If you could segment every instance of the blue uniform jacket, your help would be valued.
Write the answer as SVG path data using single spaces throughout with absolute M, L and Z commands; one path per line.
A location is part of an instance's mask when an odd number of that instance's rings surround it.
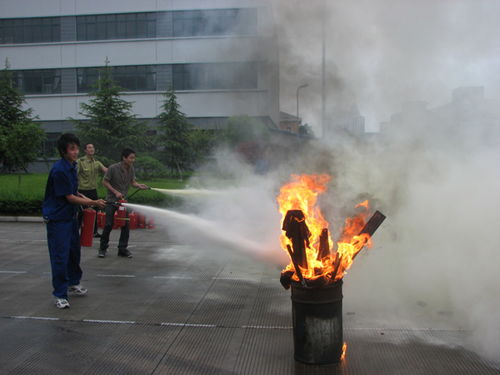
M 69 163 L 66 159 L 62 158 L 53 165 L 48 177 L 42 211 L 44 218 L 51 221 L 65 221 L 75 219 L 78 206 L 68 202 L 65 196 L 72 194 L 77 195 L 77 189 L 78 185 L 76 163 Z

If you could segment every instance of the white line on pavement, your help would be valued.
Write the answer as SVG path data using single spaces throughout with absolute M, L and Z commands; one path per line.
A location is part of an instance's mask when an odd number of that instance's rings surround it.
M 189 276 L 153 276 L 153 278 L 158 279 L 193 279 L 193 277 Z
M 181 323 L 167 322 L 163 322 L 159 325 L 164 326 L 173 326 L 192 327 L 204 327 L 213 328 L 217 327 L 216 325 L 212 324 L 204 324 L 186 323 Z
M 143 323 L 135 321 L 114 320 L 96 319 L 83 319 L 81 320 L 76 320 L 76 322 L 92 323 L 107 324 L 127 324 L 131 325 L 136 324 L 140 324 L 151 325 L 151 323 Z M 182 323 L 180 322 L 162 322 L 158 325 L 163 326 L 182 327 L 205 328 L 218 328 L 219 326 L 215 324 Z M 287 330 L 292 329 L 292 326 L 276 326 L 254 325 L 243 325 L 239 327 L 225 327 L 228 328 L 257 329 L 274 329 Z M 34 320 L 57 321 L 61 321 L 61 318 L 51 317 L 25 316 L 10 316 L 7 318 L 17 319 Z M 153 323 L 155 326 L 159 323 Z M 71 319 L 68 321 L 72 321 Z
M 249 329 L 281 329 L 285 330 L 292 329 L 292 326 L 269 326 L 251 325 L 244 325 L 240 328 Z
M 60 318 L 48 317 L 27 316 L 26 316 L 11 316 L 11 318 L 16 319 L 22 319 L 39 320 L 48 320 L 55 321 L 60 320 Z
M 119 277 L 130 278 L 134 278 L 137 276 L 133 275 L 129 275 L 109 274 L 98 274 L 95 276 L 102 277 Z
M 81 321 L 89 323 L 96 323 L 115 324 L 136 324 L 136 322 L 134 321 L 126 321 L 112 320 L 108 320 L 90 319 L 84 319 Z

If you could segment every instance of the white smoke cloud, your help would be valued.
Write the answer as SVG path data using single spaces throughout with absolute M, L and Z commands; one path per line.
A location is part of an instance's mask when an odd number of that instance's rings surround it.
M 184 208 L 215 225 L 199 238 L 207 244 L 225 236 L 234 237 L 233 246 L 242 238 L 262 244 L 260 258 L 280 263 L 285 259 L 277 244 L 281 224 L 275 201 L 280 186 L 294 173 L 330 173 L 333 177 L 329 190 L 320 200 L 334 232 L 339 231 L 345 218 L 359 199 L 370 198 L 373 208 L 383 211 L 388 217 L 373 238 L 374 248 L 359 256 L 344 281 L 345 310 L 355 312 L 358 325 L 404 328 L 463 329 L 470 333 L 470 348 L 488 359 L 497 360 L 500 356 L 500 287 L 497 274 L 500 262 L 498 193 L 500 189 L 499 118 L 495 104 L 498 100 L 500 47 L 496 40 L 500 4 L 485 0 L 469 1 L 358 0 L 325 1 L 326 11 L 322 7 L 323 1 L 272 0 L 280 39 L 281 83 L 283 110 L 295 113 L 295 90 L 302 83 L 310 84 L 301 93 L 301 115 L 318 131 L 320 120 L 321 17 L 326 14 L 327 56 L 327 120 L 331 122 L 339 112 L 356 108 L 366 117 L 369 130 L 378 130 L 378 124 L 403 108 L 402 103 L 417 100 L 427 101 L 429 110 L 405 109 L 403 115 L 394 117 L 384 132 L 370 141 L 341 136 L 309 145 L 293 159 L 264 176 L 255 174 L 252 168 L 230 153 L 222 152 L 216 156 L 217 170 L 226 172 L 223 177 L 200 173 L 191 183 L 194 188 L 219 189 L 224 193 L 193 200 Z M 460 86 L 485 86 L 487 99 L 456 100 L 447 107 L 438 107 L 450 101 L 452 90 Z M 189 227 L 175 231 L 182 241 L 197 239 Z M 206 237 L 213 228 L 220 228 L 224 233 Z
M 222 158 L 238 178 L 239 193 L 225 207 L 222 202 L 207 203 L 200 210 L 205 216 L 220 209 L 231 218 L 226 224 L 237 232 L 246 230 L 245 208 L 250 207 L 259 219 L 255 231 L 270 237 L 279 233 L 279 217 L 273 214 L 273 195 L 291 173 L 332 173 L 331 190 L 320 200 L 334 232 L 340 230 L 343 221 L 359 198 L 370 198 L 375 209 L 379 209 L 389 217 L 374 237 L 374 248 L 357 258 L 345 281 L 345 307 L 356 313 L 358 324 L 399 328 L 465 329 L 470 335 L 469 347 L 491 361 L 500 358 L 500 288 L 497 275 L 500 262 L 498 226 L 499 157 L 500 135 L 498 104 L 500 81 L 500 46 L 495 39 L 500 27 L 496 19 L 500 4 L 489 1 L 401 1 L 379 0 L 307 2 L 296 0 L 273 0 L 280 45 L 281 109 L 295 114 L 296 88 L 305 82 L 310 85 L 301 91 L 301 116 L 318 131 L 321 117 L 321 16 L 326 16 L 327 53 L 326 58 L 327 122 L 334 122 L 339 113 L 358 109 L 366 117 L 368 130 L 377 130 L 379 122 L 390 120 L 384 132 L 370 141 L 339 135 L 333 140 L 324 139 L 322 145 L 310 145 L 308 152 L 298 153 L 297 158 L 265 177 L 257 177 L 247 168 Z M 485 100 L 481 91 L 451 92 L 461 86 L 485 87 Z M 428 107 L 405 104 L 417 100 L 425 101 Z M 391 114 L 402 110 L 404 114 L 391 118 Z M 255 209 L 261 202 L 269 202 L 259 209 Z
M 326 22 L 326 66 L 327 112 L 332 113 L 357 105 L 367 121 L 367 128 L 372 131 L 398 108 L 403 100 L 425 99 L 431 103 L 442 104 L 448 100 L 450 91 L 456 87 L 475 85 L 485 86 L 490 97 L 499 98 L 500 74 L 497 68 L 500 61 L 500 47 L 494 37 L 500 30 L 495 16 L 500 9 L 500 3 L 486 0 L 471 1 L 463 0 L 452 1 L 372 0 L 351 1 L 347 0 L 306 2 L 298 0 L 273 0 L 280 39 L 280 47 L 282 108 L 287 112 L 295 113 L 296 102 L 295 91 L 300 84 L 308 83 L 309 87 L 300 91 L 301 116 L 314 127 L 318 135 L 321 118 L 321 20 L 324 15 Z

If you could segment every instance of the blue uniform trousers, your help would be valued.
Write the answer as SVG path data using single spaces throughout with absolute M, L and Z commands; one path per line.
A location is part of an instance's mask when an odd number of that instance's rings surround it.
M 76 218 L 66 221 L 49 221 L 47 224 L 47 235 L 52 273 L 53 295 L 58 298 L 67 298 L 67 290 L 69 285 L 78 285 L 82 276 L 82 271 L 80 267 L 80 240 L 78 222 Z

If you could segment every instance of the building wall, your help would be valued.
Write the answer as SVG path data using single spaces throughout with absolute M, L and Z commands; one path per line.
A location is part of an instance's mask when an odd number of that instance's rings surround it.
M 61 41 L 53 42 L 14 44 L 0 44 L 0 61 L 8 60 L 12 70 L 27 74 L 39 69 L 60 69 L 61 90 L 53 94 L 26 94 L 27 106 L 32 108 L 48 132 L 56 129 L 53 124 L 73 118 L 80 119 L 80 104 L 89 100 L 88 94 L 75 92 L 77 68 L 102 67 L 107 59 L 111 67 L 156 65 L 161 68 L 156 73 L 156 91 L 124 92 L 125 99 L 133 102 L 133 111 L 139 117 L 149 119 L 158 115 L 162 102 L 164 90 L 171 84 L 172 77 L 168 70 L 170 65 L 200 63 L 232 63 L 251 62 L 259 66 L 256 87 L 244 89 L 179 90 L 177 94 L 182 111 L 189 117 L 204 118 L 246 115 L 270 118 L 277 125 L 279 121 L 279 105 L 278 62 L 276 42 L 271 25 L 271 13 L 267 2 L 246 0 L 99 0 L 21 0 L 0 2 L 0 20 L 21 17 L 61 17 Z M 176 37 L 172 36 L 135 39 L 76 41 L 76 17 L 82 15 L 117 14 L 133 12 L 163 12 L 204 9 L 208 9 L 257 8 L 257 32 L 247 35 L 219 35 Z M 157 34 L 168 34 L 171 27 L 168 19 L 157 23 Z M 71 123 L 66 123 L 65 128 L 72 127 Z

